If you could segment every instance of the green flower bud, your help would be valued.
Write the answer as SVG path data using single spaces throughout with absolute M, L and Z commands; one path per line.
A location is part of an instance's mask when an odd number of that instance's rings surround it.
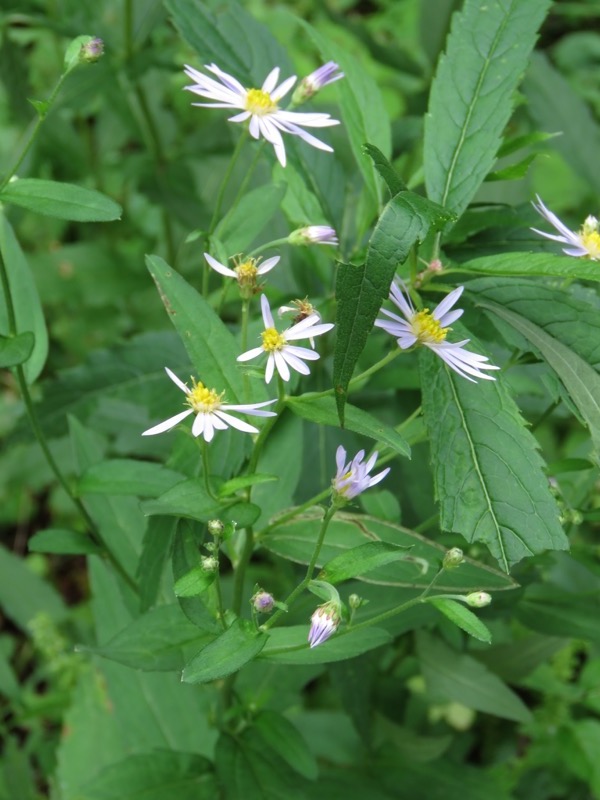
M 216 572 L 218 569 L 219 563 L 218 559 L 213 556 L 207 556 L 201 558 L 201 565 L 204 571 L 209 572 Z
M 466 596 L 466 602 L 469 606 L 477 608 L 481 608 L 486 606 L 490 604 L 492 600 L 491 596 L 485 592 L 475 592 Z
M 208 521 L 207 525 L 209 533 L 213 536 L 218 537 L 222 535 L 224 530 L 224 525 L 219 519 L 213 519 Z
M 443 559 L 443 568 L 447 570 L 456 568 L 457 567 L 464 562 L 464 555 L 462 550 L 458 547 L 454 547 L 447 551 Z

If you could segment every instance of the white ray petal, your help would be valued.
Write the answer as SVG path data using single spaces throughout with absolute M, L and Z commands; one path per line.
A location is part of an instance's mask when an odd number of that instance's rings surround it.
M 265 352 L 262 347 L 258 347 L 250 350 L 244 353 L 237 357 L 236 361 L 244 362 L 255 358 Z
M 212 269 L 225 276 L 230 277 L 237 277 L 236 273 L 231 269 L 222 264 L 215 259 L 208 253 L 204 253 L 204 257 Z
M 190 391 L 186 384 L 181 381 L 168 367 L 165 367 L 165 370 L 170 379 L 185 393 L 189 395 Z
M 190 408 L 166 420 L 147 430 L 142 433 L 143 436 L 158 434 L 167 431 L 171 429 L 188 416 L 193 413 L 193 409 Z
M 214 417 L 219 417 L 230 426 L 244 432 L 251 433 L 258 433 L 258 429 L 255 427 L 242 420 L 221 410 L 214 412 Z
M 282 380 L 286 382 L 290 380 L 290 372 L 287 364 L 282 352 L 278 351 L 274 351 L 273 354 L 274 359 L 278 372 L 282 379 Z

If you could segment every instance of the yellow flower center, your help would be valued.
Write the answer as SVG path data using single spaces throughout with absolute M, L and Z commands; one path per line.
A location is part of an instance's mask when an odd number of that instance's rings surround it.
M 192 378 L 193 385 L 186 402 L 196 413 L 211 412 L 216 410 L 221 407 L 224 392 L 219 394 L 213 389 L 207 389 L 201 382 L 197 382 Z
M 234 268 L 239 284 L 244 286 L 251 285 L 255 285 L 257 273 L 257 268 L 256 266 L 257 260 L 253 258 L 250 258 L 245 261 L 236 264 Z
M 274 328 L 269 328 L 262 332 L 262 346 L 265 351 L 270 352 L 281 350 L 285 346 L 286 342 L 285 337 Z
M 582 246 L 586 248 L 589 258 L 593 260 L 597 260 L 600 259 L 600 233 L 596 230 L 593 231 L 587 230 L 583 227 L 580 234 L 580 239 Z
M 260 89 L 248 89 L 246 97 L 245 109 L 253 114 L 261 116 L 269 114 L 277 110 L 278 106 L 271 98 L 270 94 Z
M 439 343 L 444 341 L 450 328 L 442 328 L 440 321 L 434 318 L 427 308 L 414 314 L 411 321 L 412 330 L 414 334 L 421 343 Z

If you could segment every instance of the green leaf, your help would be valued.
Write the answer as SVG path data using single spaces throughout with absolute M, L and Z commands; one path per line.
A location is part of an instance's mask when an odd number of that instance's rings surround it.
M 410 456 L 410 447 L 403 437 L 395 431 L 393 427 L 381 422 L 370 414 L 354 406 L 346 405 L 345 410 L 344 427 L 352 431 L 367 436 L 388 446 L 401 455 Z M 303 418 L 321 425 L 327 425 L 339 428 L 339 422 L 334 399 L 327 397 L 320 397 L 312 398 L 309 394 L 296 397 L 287 398 L 286 404 L 294 413 Z
M 440 640 L 438 640 L 420 631 L 417 635 L 417 650 L 428 689 L 433 702 L 457 702 L 475 710 L 484 712 L 502 718 L 525 723 L 530 721 L 531 713 L 518 696 L 512 691 L 494 674 L 483 665 L 470 656 L 457 653 Z
M 336 634 L 319 646 L 310 649 L 308 641 L 309 624 L 282 628 L 275 628 L 269 631 L 269 638 L 260 655 L 260 659 L 285 664 L 323 664 L 352 658 L 389 643 L 392 638 L 391 634 L 380 628 L 372 627 L 357 631 L 347 630 Z
M 186 618 L 177 604 L 156 607 L 147 612 L 134 621 L 107 643 L 100 646 L 79 646 L 77 650 L 93 653 L 136 669 L 147 671 L 179 671 L 190 657 L 215 638 L 218 632 L 217 628 L 202 631 Z
M 319 579 L 336 584 L 353 577 L 359 576 L 372 570 L 394 562 L 404 560 L 407 554 L 407 549 L 383 542 L 368 542 L 337 556 L 325 565 L 318 575 Z
M 130 459 L 111 459 L 94 464 L 87 469 L 78 482 L 77 488 L 80 494 L 101 494 L 134 495 L 145 497 L 156 497 L 186 479 L 184 475 L 155 463 Z
M 33 334 L 34 338 L 33 350 L 24 365 L 24 372 L 28 383 L 32 384 L 42 371 L 48 354 L 48 336 L 43 312 L 38 292 L 27 261 L 11 226 L 4 215 L 0 210 L 0 256 L 4 262 L 13 303 L 17 334 Z M 0 335 L 7 336 L 11 334 L 4 290 L 0 287 Z
M 28 540 L 28 548 L 30 552 L 36 552 L 77 555 L 78 554 L 96 554 L 103 551 L 85 534 L 63 529 L 47 529 L 38 532 Z
M 371 490 L 360 495 L 360 502 L 366 514 L 373 517 L 377 517 L 383 520 L 393 522 L 401 522 L 401 510 L 398 498 L 391 492 L 387 490 Z
M 494 163 L 504 130 L 512 112 L 515 92 L 526 66 L 536 40 L 536 33 L 550 5 L 550 0 L 509 0 L 505 2 L 493 0 L 483 4 L 478 0 L 467 0 L 459 13 L 454 14 L 445 54 L 440 59 L 430 95 L 429 110 L 425 120 L 424 165 L 428 197 L 453 211 L 460 216 L 474 196 Z
M 587 182 L 596 192 L 600 192 L 600 165 L 598 161 L 597 154 L 600 149 L 600 127 L 587 104 L 569 84 L 559 71 L 552 66 L 546 55 L 536 51 L 532 56 L 529 68 L 523 87 L 531 114 L 540 128 L 548 131 L 560 133 L 554 141 L 553 146 L 580 177 Z
M 485 179 L 488 182 L 516 180 L 520 180 L 526 176 L 532 163 L 536 158 L 538 154 L 531 154 L 516 163 L 498 170 L 488 173 Z
M 309 749 L 305 740 L 294 725 L 283 715 L 271 710 L 264 710 L 254 720 L 253 728 L 259 731 L 262 738 L 269 746 L 275 752 L 294 770 L 309 780 L 315 780 L 318 775 L 318 766 L 315 758 Z
M 148 269 L 156 284 L 168 315 L 180 336 L 196 371 L 196 377 L 209 387 L 219 391 L 226 390 L 226 402 L 236 403 L 243 394 L 242 378 L 236 360 L 241 351 L 233 336 L 206 301 L 179 275 L 162 259 L 157 256 L 147 256 L 146 261 Z
M 572 279 L 577 278 L 598 282 L 600 278 L 600 270 L 597 263 L 585 259 L 544 253 L 517 253 L 511 252 L 477 258 L 463 263 L 452 269 L 460 272 L 477 273 L 494 276 L 513 276 L 523 278 L 530 276 L 554 276 Z
M 430 436 L 436 494 L 440 504 L 442 530 L 458 532 L 469 541 L 483 541 L 504 570 L 525 557 L 550 549 L 567 549 L 568 542 L 558 520 L 558 510 L 549 488 L 535 440 L 524 424 L 517 407 L 501 380 L 472 383 L 449 369 L 439 357 L 424 349 L 421 353 L 422 392 L 425 420 Z M 464 328 L 457 323 L 453 327 L 456 338 L 466 338 Z M 469 349 L 481 354 L 481 346 L 472 338 Z
M 27 632 L 28 625 L 40 611 L 46 614 L 56 621 L 60 620 L 66 616 L 67 610 L 60 596 L 51 585 L 36 574 L 19 558 L 0 546 L 0 606 L 3 610 L 3 614 L 20 628 Z
M 209 760 L 197 754 L 177 752 L 172 750 L 153 750 L 152 752 L 129 755 L 123 760 L 105 767 L 95 778 L 83 787 L 81 797 L 87 800 L 126 800 L 162 800 L 175 797 L 179 800 L 213 800 L 218 796 L 219 792 Z
M 596 458 L 600 460 L 600 377 L 594 369 L 570 349 L 536 325 L 523 317 L 498 305 L 480 301 L 481 306 L 489 310 L 511 325 L 529 341 L 558 375 L 589 428 L 596 453 Z
M 405 559 L 386 566 L 382 566 L 360 578 L 366 583 L 399 587 L 425 588 L 441 565 L 446 549 L 412 531 L 392 523 L 363 515 L 356 515 L 345 512 L 338 512 L 329 525 L 317 565 L 321 567 L 343 553 L 369 542 L 386 542 L 397 547 L 411 548 Z M 302 564 L 309 564 L 319 535 L 323 513 L 322 509 L 314 509 L 282 525 L 277 525 L 277 520 L 261 541 L 264 547 L 283 558 Z M 497 591 L 515 588 L 516 584 L 508 575 L 467 558 L 458 569 L 444 572 L 436 585 L 437 590 L 447 592 L 467 592 L 477 590 Z M 431 565 L 428 573 L 423 576 L 420 563 L 413 559 L 423 560 Z
M 471 636 L 479 640 L 487 643 L 491 643 L 491 634 L 487 627 L 483 624 L 477 616 L 460 602 L 454 600 L 443 598 L 432 598 L 427 601 L 433 605 L 452 622 Z
M 197 596 L 205 592 L 212 584 L 216 577 L 216 572 L 208 572 L 201 567 L 197 566 L 181 577 L 175 582 L 174 589 L 176 597 L 192 597 Z
M 14 204 L 34 212 L 61 219 L 82 222 L 106 222 L 121 219 L 122 207 L 111 199 L 97 191 L 66 183 L 30 178 L 23 178 L 9 183 L 0 193 L 0 201 Z
M 143 542 L 142 551 L 138 565 L 137 576 L 140 594 L 140 612 L 146 611 L 156 603 L 164 570 L 170 554 L 177 525 L 177 518 L 154 516 L 149 519 Z
M 388 296 L 390 286 L 399 264 L 404 262 L 415 242 L 423 240 L 430 228 L 440 229 L 453 215 L 435 204 L 411 192 L 401 192 L 393 197 L 384 208 L 370 239 L 365 265 L 359 266 L 342 264 L 338 266 L 335 291 L 337 300 L 336 328 L 337 336 L 334 357 L 333 379 L 340 422 L 344 424 L 344 411 L 349 383 L 360 355 L 382 304 Z
M 7 368 L 22 364 L 28 360 L 33 350 L 35 342 L 34 334 L 29 331 L 13 336 L 8 336 L 0 335 L 0 368 Z
M 206 683 L 221 678 L 238 671 L 247 663 L 255 658 L 265 646 L 268 638 L 265 634 L 259 633 L 249 621 L 239 618 L 214 641 L 203 649 L 186 665 L 182 675 L 182 681 L 189 683 Z
M 144 501 L 141 505 L 144 515 L 168 515 L 181 516 L 206 522 L 210 519 L 219 517 L 224 504 L 210 496 L 206 491 L 203 479 L 193 478 L 178 483 L 155 500 Z
M 597 596 L 590 593 L 579 595 L 569 591 L 564 591 L 554 585 L 530 586 L 516 608 L 516 615 L 521 623 L 532 630 L 554 636 L 560 636 L 571 639 L 576 638 L 600 643 L 600 630 L 598 624 Z
M 229 256 L 247 252 L 252 244 L 280 207 L 286 192 L 286 183 L 267 183 L 245 194 L 237 205 L 234 205 L 221 221 L 215 230 L 214 237 L 220 241 L 227 252 Z M 210 269 L 205 263 L 204 268 Z
M 396 195 L 400 192 L 409 190 L 384 154 L 375 146 L 369 143 L 364 143 L 363 148 L 364 152 L 371 158 L 376 169 L 385 182 L 392 196 Z
M 497 156 L 500 158 L 507 156 L 522 149 L 553 139 L 560 135 L 559 133 L 549 133 L 538 131 L 533 132 L 521 135 L 505 140 L 499 149 Z M 533 59 L 535 59 L 537 54 L 533 54 Z
M 219 497 L 227 497 L 234 494 L 238 491 L 247 487 L 271 482 L 279 480 L 276 475 L 271 475 L 256 473 L 252 475 L 242 476 L 228 480 L 219 487 Z

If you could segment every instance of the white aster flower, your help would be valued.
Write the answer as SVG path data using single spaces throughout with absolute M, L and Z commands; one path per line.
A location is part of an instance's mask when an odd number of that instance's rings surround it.
M 192 377 L 192 385 L 191 389 L 184 383 L 169 369 L 165 368 L 168 375 L 175 384 L 186 394 L 186 404 L 191 407 L 145 431 L 141 435 L 154 435 L 170 430 L 191 414 L 196 414 L 192 427 L 192 434 L 196 437 L 202 435 L 206 442 L 210 442 L 214 435 L 215 430 L 226 430 L 229 426 L 248 433 L 258 433 L 258 429 L 226 412 L 233 411 L 241 412 L 247 415 L 260 417 L 275 416 L 275 412 L 259 410 L 263 407 L 275 403 L 275 400 L 252 404 L 226 404 L 222 402 L 224 392 L 219 394 L 213 389 L 208 389 L 200 382 L 196 382 Z
M 336 81 L 344 77 L 344 73 L 340 71 L 338 64 L 333 61 L 329 61 L 301 80 L 293 95 L 293 104 L 299 104 L 306 101 L 327 85 Z
M 254 140 L 262 137 L 272 144 L 277 158 L 282 166 L 286 166 L 286 154 L 281 132 L 298 136 L 311 145 L 319 149 L 332 152 L 331 147 L 305 131 L 302 127 L 325 127 L 338 125 L 339 121 L 331 118 L 327 113 L 302 113 L 280 109 L 278 104 L 291 89 L 296 80 L 296 76 L 290 77 L 277 86 L 280 71 L 277 66 L 269 73 L 260 89 L 254 88 L 246 89 L 238 80 L 219 69 L 215 64 L 208 64 L 204 68 L 218 77 L 218 81 L 187 65 L 184 73 L 196 83 L 184 88 L 192 92 L 215 102 L 192 104 L 202 107 L 241 109 L 241 113 L 228 118 L 232 122 L 240 122 L 249 121 L 249 131 Z
M 308 636 L 308 641 L 311 649 L 325 642 L 336 631 L 339 626 L 341 618 L 339 604 L 331 601 L 317 608 L 311 618 L 311 625 Z
M 372 477 L 368 475 L 375 465 L 378 455 L 376 450 L 367 461 L 364 461 L 365 451 L 361 449 L 350 462 L 346 463 L 346 450 L 340 445 L 336 452 L 336 459 L 337 471 L 332 483 L 333 489 L 339 500 L 347 501 L 352 499 L 367 489 L 377 484 L 384 479 L 391 469 L 389 467 Z
M 296 324 L 314 314 L 320 322 L 321 318 L 319 313 L 306 297 L 304 300 L 293 300 L 291 306 L 281 306 L 278 310 L 278 317 L 281 318 L 287 314 L 294 314 L 293 323 Z M 314 338 L 308 338 L 312 349 L 315 349 Z
M 339 243 L 335 229 L 329 226 L 321 225 L 312 225 L 303 227 L 295 230 L 289 235 L 288 242 L 293 245 L 306 245 L 317 244 L 337 246 Z
M 586 257 L 592 260 L 600 260 L 600 236 L 598 220 L 593 216 L 588 216 L 577 234 L 572 231 L 552 212 L 545 206 L 540 197 L 536 195 L 537 203 L 531 203 L 537 212 L 542 216 L 558 231 L 559 235 L 547 233 L 534 228 L 532 230 L 546 238 L 568 245 L 563 251 L 567 255 L 578 257 Z
M 260 259 L 249 257 L 244 259 L 234 258 L 234 267 L 230 268 L 220 263 L 208 253 L 204 253 L 204 257 L 212 269 L 221 274 L 227 277 L 232 277 L 236 279 L 243 293 L 252 294 L 257 287 L 257 278 L 267 273 L 275 267 L 280 260 L 280 256 L 271 257 L 259 265 Z
M 265 329 L 262 333 L 262 346 L 250 350 L 240 355 L 237 360 L 242 362 L 250 360 L 264 353 L 268 354 L 265 376 L 265 380 L 267 384 L 271 381 L 275 368 L 284 381 L 290 381 L 290 372 L 289 367 L 304 375 L 308 375 L 310 371 L 304 360 L 319 360 L 319 354 L 310 349 L 289 344 L 289 342 L 304 339 L 309 339 L 325 333 L 334 327 L 332 323 L 320 324 L 318 315 L 314 314 L 304 319 L 281 333 L 274 327 L 274 321 L 266 295 L 261 295 L 261 302 L 262 313 Z
M 374 324 L 397 338 L 397 343 L 401 349 L 406 349 L 416 344 L 424 345 L 445 361 L 448 366 L 460 375 L 470 381 L 476 382 L 473 378 L 496 380 L 493 376 L 485 374 L 482 370 L 495 370 L 500 368 L 487 363 L 489 358 L 463 349 L 470 339 L 455 343 L 447 342 L 446 337 L 452 323 L 462 316 L 463 309 L 450 310 L 462 294 L 464 286 L 457 287 L 440 302 L 431 313 L 427 308 L 417 312 L 413 307 L 405 285 L 399 280 L 391 284 L 390 299 L 401 311 L 405 319 L 382 308 L 381 312 L 393 321 L 377 319 Z M 406 297 L 402 290 L 406 290 Z

